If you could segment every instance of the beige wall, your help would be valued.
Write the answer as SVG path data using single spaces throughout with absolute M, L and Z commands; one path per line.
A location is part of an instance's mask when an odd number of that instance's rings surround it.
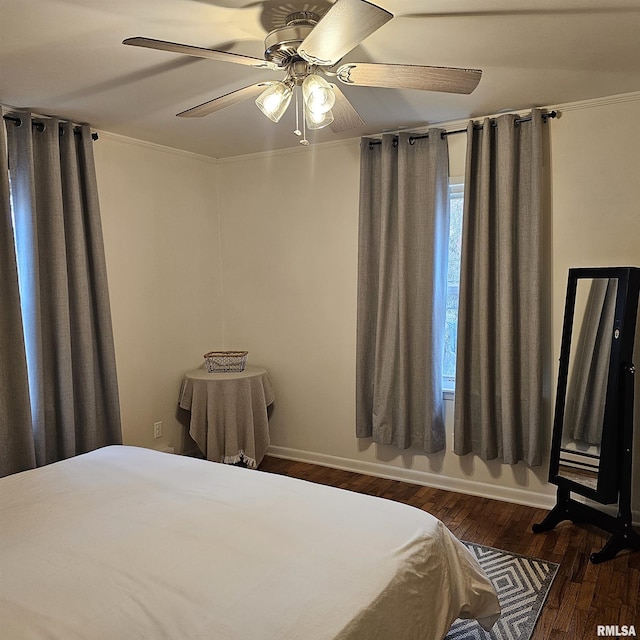
M 227 348 L 248 348 L 250 362 L 262 364 L 271 372 L 277 398 L 271 426 L 272 442 L 280 446 L 310 451 L 358 457 L 357 444 L 354 437 L 353 396 L 355 369 L 355 334 L 359 157 L 358 142 L 329 147 L 310 147 L 306 151 L 283 153 L 271 158 L 249 158 L 220 164 L 220 182 L 226 186 L 220 195 L 222 230 L 225 247 L 222 258 L 225 293 L 224 335 Z
M 200 363 L 203 350 L 218 348 L 247 348 L 250 363 L 264 365 L 270 370 L 277 397 L 271 422 L 272 453 L 526 503 L 550 506 L 556 489 L 546 483 L 546 466 L 531 470 L 521 463 L 513 467 L 452 454 L 452 400 L 447 401 L 448 451 L 430 457 L 417 451 L 401 452 L 354 438 L 355 342 L 359 149 L 357 140 L 215 162 L 102 137 L 96 151 L 114 321 L 125 439 L 129 443 L 160 448 L 150 436 L 153 423 L 159 419 L 172 426 L 167 440 L 176 439 L 175 405 L 182 373 Z M 567 273 L 569 266 L 640 265 L 640 131 L 633 125 L 640 114 L 638 99 L 566 107 L 561 118 L 550 122 L 551 221 L 548 263 L 552 308 L 547 350 L 550 363 L 546 429 L 549 436 Z M 449 137 L 451 176 L 464 174 L 465 135 Z
M 547 465 L 531 470 L 521 463 L 513 467 L 468 456 L 461 458 L 452 453 L 452 400 L 447 401 L 448 451 L 430 456 L 415 451 L 401 452 L 354 438 L 354 381 L 359 153 L 357 140 L 341 145 L 318 147 L 268 156 L 245 157 L 220 163 L 221 226 L 225 249 L 222 257 L 225 292 L 224 340 L 228 347 L 247 347 L 252 361 L 265 365 L 272 372 L 277 398 L 271 425 L 273 451 L 277 454 L 418 481 L 455 489 L 547 506 L 552 504 L 556 488 L 546 484 Z M 640 133 L 633 123 L 640 114 L 640 101 L 632 101 L 568 109 L 560 119 L 550 122 L 552 191 L 552 240 L 548 258 L 551 285 L 552 317 L 547 350 L 552 369 L 547 385 L 546 436 L 549 440 L 567 271 L 570 266 L 640 264 L 640 181 L 635 177 L 640 163 Z M 450 175 L 464 175 L 465 135 L 450 136 Z
M 272 451 L 276 454 L 482 494 L 489 492 L 507 499 L 535 502 L 547 504 L 552 488 L 546 486 L 546 468 L 531 472 L 523 465 L 511 467 L 494 462 L 487 464 L 469 455 L 462 459 L 451 452 L 453 403 L 447 399 L 448 451 L 433 455 L 381 446 L 355 438 L 355 345 L 359 161 L 359 142 L 293 151 L 272 156 L 245 157 L 220 163 L 221 230 L 225 247 L 222 258 L 225 293 L 224 340 L 228 347 L 249 349 L 249 359 L 270 369 L 277 398 L 271 422 Z M 451 137 L 451 175 L 464 174 L 465 135 Z M 243 260 L 238 265 L 238 255 L 226 247 L 245 248 Z
M 128 444 L 160 449 L 167 446 L 182 447 L 182 430 L 176 418 L 176 406 L 183 373 L 201 364 L 203 354 L 221 340 L 219 237 L 217 201 L 217 168 L 214 161 L 101 133 L 100 140 L 94 144 L 113 320 L 124 442 Z M 153 439 L 153 423 L 162 420 L 164 435 L 159 439 Z

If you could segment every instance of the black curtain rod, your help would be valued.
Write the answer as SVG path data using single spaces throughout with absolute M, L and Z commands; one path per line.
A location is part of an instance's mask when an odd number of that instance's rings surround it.
M 450 135 L 453 135 L 467 132 L 467 128 L 441 132 L 441 138 L 443 139 Z M 408 139 L 409 144 L 413 145 L 417 139 L 429 138 L 429 133 L 412 135 Z M 542 118 L 545 124 L 548 118 L 555 118 L 558 116 L 558 112 L 554 110 L 554 111 L 543 113 Z M 514 119 L 514 125 L 516 126 L 524 122 L 531 121 L 532 117 L 530 115 L 525 117 Z M 373 140 L 369 142 L 369 148 L 372 150 L 373 146 L 381 144 L 383 140 Z M 475 130 L 479 130 L 483 129 L 483 124 L 474 122 L 473 127 Z M 495 119 L 491 119 L 491 127 L 496 127 L 497 125 Z M 398 141 L 398 137 L 395 137 L 393 141 L 393 146 L 397 146 Z
M 17 126 L 22 126 L 22 120 L 20 117 L 7 115 L 3 115 L 3 119 L 13 122 Z M 32 119 L 32 126 L 36 128 L 36 130 L 40 132 L 44 131 L 46 126 L 44 122 L 40 122 Z M 94 141 L 98 140 L 99 136 L 96 132 L 92 132 L 91 136 Z M 74 126 L 74 133 L 80 133 L 80 128 Z

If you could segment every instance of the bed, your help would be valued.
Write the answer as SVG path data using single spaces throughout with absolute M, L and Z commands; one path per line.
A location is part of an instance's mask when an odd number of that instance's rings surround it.
M 488 630 L 500 614 L 495 591 L 475 560 L 439 520 L 418 509 L 387 500 L 268 473 L 127 446 L 112 446 L 0 480 L 0 617 L 3 639 L 89 640 L 147 639 L 152 640 L 441 640 L 457 617 L 476 618 Z

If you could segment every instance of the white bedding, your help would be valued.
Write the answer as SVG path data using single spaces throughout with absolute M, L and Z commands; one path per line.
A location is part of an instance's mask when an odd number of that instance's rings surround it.
M 456 617 L 478 617 L 487 628 L 498 618 L 499 606 L 493 588 L 474 559 L 442 523 L 425 512 L 395 502 L 261 472 L 130 447 L 114 446 L 0 480 L 0 636 L 9 640 L 38 639 L 65 640 L 194 640 L 441 640 Z

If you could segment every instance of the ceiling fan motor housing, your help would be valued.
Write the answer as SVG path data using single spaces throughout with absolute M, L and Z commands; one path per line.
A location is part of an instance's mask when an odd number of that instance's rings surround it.
M 290 14 L 286 19 L 286 25 L 270 32 L 265 39 L 265 58 L 281 67 L 285 67 L 296 58 L 300 59 L 297 53 L 298 47 L 311 32 L 320 19 L 318 15 L 312 12 L 303 11 Z

